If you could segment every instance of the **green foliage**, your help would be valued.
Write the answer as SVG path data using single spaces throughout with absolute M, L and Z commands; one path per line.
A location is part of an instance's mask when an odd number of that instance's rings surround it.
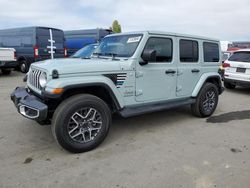
M 117 20 L 114 20 L 112 24 L 112 27 L 111 28 L 113 32 L 117 33 L 121 33 L 121 26 Z

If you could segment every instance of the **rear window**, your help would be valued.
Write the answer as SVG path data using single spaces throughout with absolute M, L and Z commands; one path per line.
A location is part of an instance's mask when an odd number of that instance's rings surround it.
M 50 38 L 50 33 L 49 29 L 38 29 L 37 32 L 37 43 L 39 47 L 47 48 L 47 46 L 50 46 L 50 42 L 48 41 Z M 58 49 L 63 49 L 64 44 L 64 40 L 63 33 L 62 31 L 54 30 L 52 28 L 52 39 L 56 42 L 52 45 L 54 46 Z
M 189 40 L 182 40 L 184 39 L 180 40 L 180 61 L 183 62 L 198 62 L 198 43 L 197 41 Z
M 204 55 L 204 62 L 219 62 L 220 59 L 219 54 L 219 45 L 216 43 L 205 42 L 203 43 Z
M 244 62 L 250 62 L 250 52 L 236 52 L 227 60 L 231 61 Z

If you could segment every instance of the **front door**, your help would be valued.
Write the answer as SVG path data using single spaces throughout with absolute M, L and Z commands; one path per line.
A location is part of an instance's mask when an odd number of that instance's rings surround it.
M 153 36 L 148 39 L 144 50 L 156 50 L 156 58 L 154 62 L 148 62 L 148 64 L 144 65 L 137 64 L 136 71 L 136 101 L 140 102 L 145 101 L 152 102 L 162 100 L 166 100 L 170 99 L 175 98 L 176 92 L 176 85 L 177 69 L 175 59 L 174 37 L 163 37 Z

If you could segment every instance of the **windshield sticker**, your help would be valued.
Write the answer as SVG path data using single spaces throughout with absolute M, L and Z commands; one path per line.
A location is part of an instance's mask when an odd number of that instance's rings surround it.
M 127 44 L 128 43 L 132 43 L 139 42 L 141 38 L 141 36 L 137 36 L 139 37 L 134 37 L 128 38 Z

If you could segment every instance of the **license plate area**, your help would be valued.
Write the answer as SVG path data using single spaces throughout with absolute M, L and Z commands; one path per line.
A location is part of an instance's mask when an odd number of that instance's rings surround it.
M 245 73 L 246 72 L 246 68 L 242 68 L 238 67 L 236 70 L 236 72 L 243 73 Z

